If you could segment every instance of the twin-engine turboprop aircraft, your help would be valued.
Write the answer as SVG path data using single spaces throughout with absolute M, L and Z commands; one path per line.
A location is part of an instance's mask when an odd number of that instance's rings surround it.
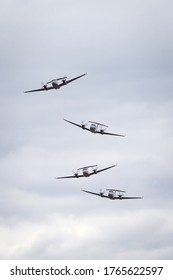
M 138 197 L 134 196 L 136 197 L 130 196 L 131 197 L 125 196 L 124 195 L 125 191 L 114 189 L 106 189 L 107 193 L 107 194 L 106 196 L 105 192 L 99 191 L 101 192 L 97 193 L 85 190 L 82 189 L 82 191 L 90 194 L 113 200 L 121 200 L 136 199 L 141 199 L 144 197 Z
M 56 179 L 62 179 L 73 178 L 88 177 L 95 174 L 102 172 L 111 168 L 115 167 L 117 165 L 113 165 L 102 169 L 97 170 L 98 166 L 96 165 L 90 165 L 92 166 L 87 166 L 80 168 L 79 167 L 75 173 L 74 171 L 74 175 L 68 176 L 56 177 Z
M 24 93 L 36 92 L 41 91 L 47 91 L 53 89 L 59 89 L 63 86 L 68 84 L 86 75 L 86 74 L 87 73 L 83 74 L 74 78 L 70 79 L 71 80 L 67 80 L 66 81 L 67 77 L 65 77 L 54 79 L 50 81 L 45 84 L 44 83 L 42 88 L 26 91 Z M 58 83 L 59 79 L 62 82 Z M 51 84 L 51 86 L 48 85 Z
M 81 129 L 86 130 L 96 134 L 107 135 L 118 136 L 125 137 L 125 135 L 112 133 L 106 132 L 105 131 L 107 127 L 108 129 L 108 126 L 94 121 L 89 121 L 90 124 L 87 128 L 87 124 L 82 123 L 81 125 L 73 122 L 66 119 L 63 120 L 78 127 L 83 128 Z

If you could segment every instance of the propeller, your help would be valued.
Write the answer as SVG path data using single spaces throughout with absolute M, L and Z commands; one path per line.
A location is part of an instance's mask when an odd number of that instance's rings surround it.
M 78 172 L 77 172 L 73 170 L 74 171 L 72 171 L 75 177 L 78 177 Z
M 47 82 L 45 85 L 42 81 L 41 83 L 44 89 L 47 89 Z
M 103 133 L 106 129 L 106 127 L 103 128 L 103 126 L 101 124 L 100 133 Z
M 101 188 L 100 191 L 100 195 L 103 196 L 104 194 L 104 190 L 103 192 Z
M 93 170 L 94 174 L 97 174 L 97 167 L 94 167 Z
M 118 199 L 122 199 L 122 198 L 124 195 L 125 191 L 117 190 L 118 194 L 116 195 L 120 198 Z
M 62 82 L 65 84 L 67 84 L 66 80 L 67 78 L 65 75 L 62 79 Z
M 82 124 L 81 125 L 83 129 L 87 126 L 87 123 L 83 121 L 82 120 Z

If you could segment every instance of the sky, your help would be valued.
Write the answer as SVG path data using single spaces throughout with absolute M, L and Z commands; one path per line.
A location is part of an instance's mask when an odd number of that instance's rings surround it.
M 172 170 L 173 152 L 173 38 L 172 30 L 173 22 L 172 14 L 173 4 L 171 0 L 130 0 L 82 0 L 48 0 L 42 1 L 2 0 L 0 4 L 0 31 L 1 35 L 0 70 L 0 188 L 0 259 L 57 259 L 61 260 L 124 259 L 173 259 L 173 246 L 172 242 L 173 230 L 172 218 L 173 214 L 173 174 Z M 125 138 L 96 135 L 66 123 L 63 118 L 78 123 L 92 121 L 100 122 L 109 126 L 108 131 L 126 135 Z M 25 94 L 24 91 L 40 87 L 41 84 L 64 75 L 70 79 L 87 72 L 86 76 L 58 90 Z M 81 189 L 97 192 L 108 188 L 118 188 L 126 191 L 126 195 L 143 196 L 143 200 L 114 201 L 84 193 Z M 56 180 L 55 177 L 69 175 L 79 167 L 96 164 L 100 169 L 117 163 L 115 168 L 87 178 Z

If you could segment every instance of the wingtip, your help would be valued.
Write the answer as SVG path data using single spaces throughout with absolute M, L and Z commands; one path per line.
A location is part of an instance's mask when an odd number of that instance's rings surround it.
M 110 168 L 116 167 L 118 165 L 116 164 L 112 165 L 111 164 Z

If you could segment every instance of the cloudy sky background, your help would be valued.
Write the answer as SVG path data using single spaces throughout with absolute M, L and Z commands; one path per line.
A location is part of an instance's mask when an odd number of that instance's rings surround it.
M 110 0 L 106 1 L 90 0 L 48 0 L 42 1 L 2 0 L 0 4 L 0 20 L 1 48 L 0 57 L 1 67 L 0 82 L 1 86 L 0 97 L 0 234 L 0 259 L 173 259 L 173 246 L 172 242 L 173 230 L 172 218 L 173 214 L 173 174 L 172 170 L 173 156 L 173 47 L 172 16 L 173 4 L 171 0 L 162 1 L 158 0 Z M 110 132 L 126 134 L 126 138 L 120 138 L 96 135 L 81 130 L 63 121 L 63 117 L 78 122 L 92 120 L 108 124 Z M 95 191 L 108 188 L 119 188 L 127 191 L 127 195 L 136 195 L 143 196 L 144 200 L 130 201 L 111 201 L 81 192 L 82 188 Z M 63 75 L 71 78 L 87 72 L 87 76 L 56 91 L 24 94 L 24 91 L 39 87 L 41 83 Z M 72 171 L 84 165 L 96 164 L 102 168 L 116 163 L 117 167 L 88 178 L 65 180 L 55 180 L 56 176 L 70 175 Z

